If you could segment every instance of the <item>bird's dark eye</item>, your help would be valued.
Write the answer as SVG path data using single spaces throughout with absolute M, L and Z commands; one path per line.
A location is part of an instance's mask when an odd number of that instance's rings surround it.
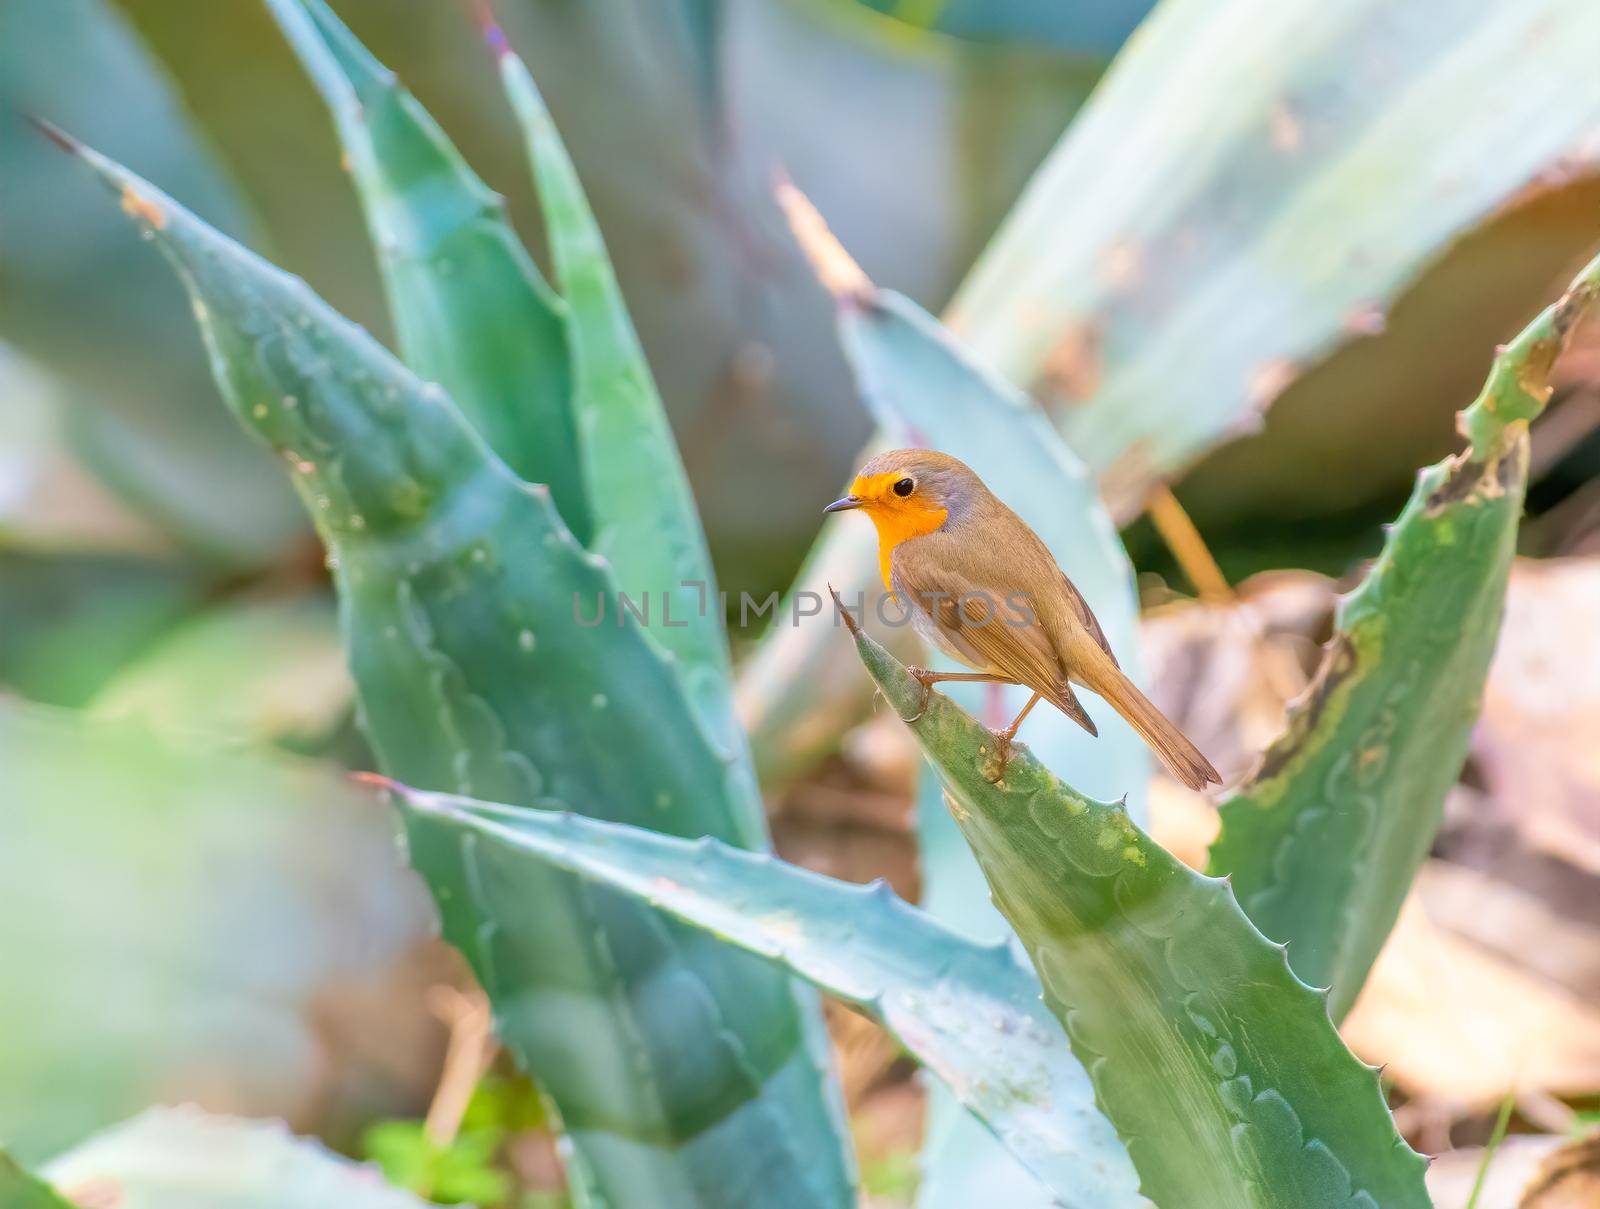
M 895 494 L 901 497 L 905 497 L 910 495 L 914 489 L 914 481 L 910 478 L 904 478 L 893 484 L 893 490 Z

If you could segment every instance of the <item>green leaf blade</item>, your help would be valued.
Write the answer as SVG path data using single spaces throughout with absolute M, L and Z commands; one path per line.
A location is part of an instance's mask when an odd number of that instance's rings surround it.
M 1340 604 L 1331 652 L 1283 736 L 1269 747 L 1257 772 L 1221 807 L 1223 828 L 1211 851 L 1210 869 L 1231 877 L 1240 902 L 1264 932 L 1289 944 L 1294 967 L 1306 980 L 1331 988 L 1330 1011 L 1340 1020 L 1353 1004 L 1439 827 L 1446 794 L 1459 776 L 1499 628 L 1526 472 L 1526 450 L 1504 462 L 1507 477 L 1500 494 L 1440 508 L 1430 502 L 1459 480 L 1460 469 L 1441 464 L 1426 472 L 1385 545 L 1385 556 L 1356 593 Z
M 696 705 L 728 754 L 744 760 L 745 741 L 733 714 L 730 665 L 716 584 L 694 500 L 657 389 L 630 319 L 599 228 L 569 156 L 530 73 L 497 30 L 491 30 L 504 86 L 523 132 L 543 206 L 555 276 L 567 305 L 580 439 L 594 510 L 593 550 L 612 561 L 621 589 L 632 598 L 648 597 L 659 604 L 646 623 L 652 636 L 678 659 Z
M 929 693 L 864 634 L 857 643 L 869 670 L 891 704 L 908 722 L 945 784 L 952 812 L 982 865 L 1000 909 L 1016 929 L 1040 974 L 1047 999 L 1094 1083 L 1098 1101 L 1127 1145 L 1146 1195 L 1159 1205 L 1197 1209 L 1295 1205 L 1427 1206 L 1423 1159 L 1406 1148 L 1389 1114 L 1375 1073 L 1347 1051 L 1328 1018 L 1322 996 L 1294 976 L 1280 947 L 1259 934 L 1223 882 L 1191 872 L 1137 829 L 1120 805 L 1087 799 L 1055 778 L 1026 751 L 1018 749 L 998 782 L 992 735 L 941 694 Z
M 1548 372 L 1571 329 L 1600 296 L 1600 260 L 1586 268 L 1560 302 L 1548 309 L 1497 356 L 1483 392 L 1461 418 L 1472 448 L 1424 471 L 1371 572 L 1338 609 L 1334 638 L 1316 680 L 1246 783 L 1221 808 L 1223 828 L 1211 851 L 1211 869 L 1231 876 L 1240 902 L 1264 932 L 1287 943 L 1300 976 L 1331 989 L 1330 1010 L 1340 1020 L 1353 1004 L 1441 823 L 1445 796 L 1459 777 L 1497 638 L 1527 481 L 1526 423 L 1539 413 L 1549 393 Z
M 565 524 L 584 543 L 592 528 L 573 403 L 564 309 L 513 232 L 500 199 L 473 172 L 429 114 L 359 42 L 322 0 L 268 0 L 273 13 L 326 101 L 335 119 L 378 256 L 404 359 L 419 376 L 440 383 L 500 457 L 524 480 L 548 485 Z
M 299 283 L 214 232 L 144 182 L 86 149 L 81 150 L 191 286 L 227 404 L 284 458 L 328 548 L 365 725 L 384 769 L 409 781 L 530 806 L 557 796 L 623 821 L 764 848 L 764 817 L 743 768 L 709 744 L 676 671 L 640 626 L 581 623 L 599 599 L 614 600 L 617 586 L 608 563 L 573 540 L 542 486 L 525 484 L 497 459 L 439 388 L 426 385 Z M 471 860 L 448 838 L 423 829 L 411 834 L 412 853 L 439 900 L 447 937 L 465 952 L 497 1005 L 504 1039 L 556 1101 L 575 1144 L 580 1177 L 616 1203 L 739 1207 L 751 1187 L 772 1182 L 793 1206 L 840 1206 L 854 1201 L 853 1182 L 814 998 L 768 967 L 632 904 L 553 874 L 521 888 L 540 918 L 518 934 L 481 928 L 472 913 Z M 658 1012 L 652 988 L 677 987 L 676 1011 Z
M 1038 981 L 1007 944 L 971 942 L 902 901 L 884 885 L 854 886 L 708 840 L 692 842 L 561 813 L 531 812 L 395 786 L 404 815 L 471 836 L 479 871 L 473 880 L 492 920 L 530 911 L 517 893 L 530 859 L 559 867 L 643 899 L 711 934 L 780 964 L 881 1021 L 1067 1205 L 1096 1209 L 1143 1204 L 1121 1146 L 1093 1104 L 1092 1091 L 1055 1022 L 1039 1001 Z

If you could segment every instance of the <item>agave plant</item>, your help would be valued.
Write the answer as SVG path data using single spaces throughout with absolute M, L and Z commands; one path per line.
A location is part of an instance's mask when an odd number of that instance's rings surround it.
M 560 299 L 541 281 L 489 196 L 429 121 L 321 4 L 278 4 L 276 11 L 339 111 L 399 312 L 430 316 L 409 355 L 424 359 L 450 389 L 512 418 L 493 435 L 528 474 L 537 458 L 562 467 L 562 494 L 520 478 L 486 441 L 442 385 L 427 384 L 305 289 L 93 153 L 82 152 L 137 210 L 194 292 L 218 378 L 237 414 L 283 456 L 328 547 L 366 729 L 384 769 L 411 782 L 529 804 L 581 801 L 608 818 L 764 847 L 762 808 L 732 714 L 721 620 L 695 603 L 716 593 L 679 463 L 588 209 L 529 78 L 508 51 L 501 60 L 547 200 Z M 841 1203 L 852 1187 L 815 999 L 781 974 L 624 900 L 552 872 L 523 887 L 539 921 L 506 933 L 484 928 L 472 909 L 471 847 L 431 833 L 413 836 L 413 859 L 435 888 L 447 936 L 465 950 L 496 1005 L 501 1035 L 553 1098 L 574 1148 L 574 1179 L 612 1203 L 741 1203 L 758 1176 L 788 1184 L 802 1203 Z M 626 592 L 636 599 L 669 591 L 677 621 L 661 606 L 651 626 L 576 626 L 573 601 Z M 502 307 L 504 325 L 478 323 L 471 300 Z M 543 329 L 555 338 L 526 357 L 526 333 Z M 497 371 L 488 386 L 467 387 L 485 363 Z M 634 749 L 626 762 L 608 754 L 620 740 Z M 670 988 L 671 1014 L 655 1010 L 662 988 Z
M 778 635 L 750 672 L 768 733 L 820 708 L 791 669 L 795 643 L 827 650 L 840 720 L 876 688 L 925 753 L 926 908 L 786 865 L 771 854 L 750 744 L 739 724 L 717 589 L 683 468 L 586 196 L 532 78 L 496 26 L 485 30 L 544 202 L 549 282 L 489 191 L 422 107 L 319 0 L 266 0 L 332 113 L 377 253 L 399 341 L 397 357 L 308 289 L 129 170 L 58 131 L 53 137 L 93 170 L 183 280 L 228 410 L 279 457 L 325 547 L 362 724 L 444 928 L 490 996 L 500 1037 L 558 1111 L 574 1195 L 583 1205 L 846 1207 L 857 1181 L 815 991 L 828 992 L 880 1022 L 943 1086 L 929 1141 L 923 1203 L 969 1203 L 979 1185 L 1010 1203 L 1082 1207 L 1425 1206 L 1424 1162 L 1398 1134 L 1376 1073 L 1348 1051 L 1336 1030 L 1395 918 L 1458 771 L 1493 644 L 1525 486 L 1527 432 L 1566 334 L 1600 292 L 1600 260 L 1497 357 L 1481 397 L 1462 414 L 1467 449 L 1423 474 L 1372 570 L 1345 603 L 1320 676 L 1252 777 L 1226 804 L 1209 874 L 1187 869 L 1139 828 L 1148 756 L 1121 726 L 1092 743 L 1060 720 L 1040 726 L 998 779 L 989 734 L 958 695 L 928 694 L 874 636 L 829 621 Z M 1309 27 L 1259 0 L 1234 0 L 1213 18 L 1178 0 L 1139 38 L 958 303 L 953 330 L 853 271 L 838 326 L 867 403 L 885 433 L 950 449 L 968 460 L 1047 540 L 1137 671 L 1132 573 L 1096 480 L 1169 420 L 1154 400 L 1089 439 L 1020 392 L 1060 359 L 1008 343 L 1026 306 L 1094 309 L 1059 295 L 1071 256 L 1008 296 L 999 284 L 1107 129 L 1132 130 L 1149 79 L 1179 79 L 1198 22 L 1224 43 L 1240 28 L 1301 71 L 1374 34 L 1367 5 Z M 322 1153 L 205 1120 L 156 1117 L 124 1127 L 32 1178 L 0 1161 L 0 1203 L 53 1208 L 77 1181 L 118 1175 L 169 1149 L 276 1149 L 283 1186 L 256 1190 L 282 1204 L 349 1203 L 349 1170 Z M 1173 469 L 1241 416 L 1245 363 L 1324 348 L 1351 300 L 1328 293 L 1260 345 L 1208 345 L 1207 405 L 1121 483 Z M 1108 353 L 1132 397 L 1221 309 L 1253 295 L 1187 289 L 1159 332 L 1130 334 L 1114 302 Z M 1389 296 L 1428 249 L 1491 201 L 1485 195 L 1444 216 L 1419 203 L 1407 241 L 1357 287 Z M 1352 137 L 1394 138 L 1366 97 L 1333 108 Z M 1429 88 L 1461 83 L 1498 32 L 1479 28 L 1450 67 Z M 843 536 L 813 560 L 849 586 L 862 552 Z M 1198 194 L 1251 158 L 1219 136 Z M 1600 27 L 1585 6 L 1534 6 L 1588 34 Z M 1571 131 L 1552 118 L 1525 157 L 1533 164 Z M 1288 207 L 1276 241 L 1301 239 L 1305 214 Z M 1218 271 L 1173 254 L 1176 280 Z M 1339 163 L 1297 187 L 1334 191 Z M 164 1188 L 126 1183 L 156 1204 Z

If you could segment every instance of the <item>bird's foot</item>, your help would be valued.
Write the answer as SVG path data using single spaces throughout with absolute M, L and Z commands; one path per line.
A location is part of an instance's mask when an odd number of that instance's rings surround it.
M 934 684 L 939 682 L 941 678 L 937 673 L 925 668 L 907 665 L 906 670 L 922 687 L 922 694 L 920 703 L 916 712 L 911 718 L 902 719 L 908 723 L 915 722 L 925 714 L 930 703 Z
M 1003 786 L 1005 776 L 1014 753 L 1013 742 L 1016 732 L 1016 726 L 1011 726 L 1003 729 L 990 731 L 994 741 L 992 748 L 979 748 L 986 757 L 981 774 L 991 783 Z

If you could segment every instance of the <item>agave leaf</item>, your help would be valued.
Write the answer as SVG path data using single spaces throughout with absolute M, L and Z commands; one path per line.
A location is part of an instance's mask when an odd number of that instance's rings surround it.
M 1132 1169 L 1110 1126 L 1094 1106 L 1089 1081 L 1039 997 L 1038 980 L 1009 944 L 971 942 L 900 899 L 882 882 L 859 887 L 707 839 L 693 842 L 562 813 L 523 810 L 392 786 L 412 830 L 425 826 L 470 835 L 478 909 L 482 918 L 510 928 L 527 910 L 520 890 L 530 867 L 553 866 L 638 897 L 715 936 L 779 964 L 877 1019 L 955 1093 L 1065 1205 L 1097 1208 L 1141 1204 Z
M 1339 1020 L 1354 1002 L 1439 827 L 1445 796 L 1461 771 L 1501 621 L 1528 471 L 1526 427 L 1550 395 L 1549 370 L 1567 335 L 1600 294 L 1599 259 L 1588 266 L 1565 294 L 1498 354 L 1481 395 L 1460 417 L 1471 448 L 1424 471 L 1371 572 L 1338 609 L 1334 636 L 1312 687 L 1290 710 L 1287 728 L 1243 786 L 1222 808 L 1223 828 L 1211 851 L 1211 871 L 1230 875 L 1241 905 L 1267 934 L 1289 943 L 1293 966 L 1303 978 L 1331 988 L 1330 1009 Z
M 947 1088 L 935 1084 L 929 1090 L 920 1156 L 921 1173 L 916 1202 L 918 1209 L 962 1209 L 990 1196 L 1001 1201 L 1010 1209 L 1031 1209 L 1051 1203 L 1014 1158 L 963 1108 Z M 921 906 L 936 919 L 978 943 L 993 943 L 1014 933 L 994 906 L 982 871 L 945 806 L 941 785 L 930 767 L 919 770 L 915 804 L 918 860 L 922 878 Z
M 1127 1146 L 1146 1196 L 1173 1209 L 1241 1209 L 1248 1206 L 1427 1206 L 1423 1159 L 1406 1147 L 1389 1115 L 1377 1075 L 1346 1050 L 1328 1018 L 1323 996 L 1293 975 L 1283 950 L 1256 931 L 1223 881 L 1192 872 L 1139 830 L 1119 804 L 1091 800 L 1064 785 L 1020 746 L 1004 769 L 997 767 L 994 736 L 940 693 L 930 693 L 868 636 L 857 634 L 858 649 L 887 700 L 908 723 L 943 781 L 951 810 L 983 869 L 998 907 L 1012 924 L 1041 976 L 1045 996 L 1093 1081 L 1098 1102 Z
M 329 1042 L 353 1024 L 341 1002 L 365 1005 L 360 1025 L 370 1037 L 402 1043 L 428 1031 L 422 1004 L 394 995 L 396 961 L 432 934 L 432 908 L 413 878 L 395 866 L 392 827 L 333 769 L 246 753 L 217 754 L 169 742 L 147 728 L 12 702 L 0 709 L 0 944 L 6 968 L 0 1014 L 0 1136 L 24 1162 L 36 1162 L 160 1098 L 191 1099 L 242 1106 L 262 1115 L 295 1115 L 331 1133 L 347 1132 L 363 1113 L 403 1111 L 411 1096 L 427 1096 L 431 1072 L 397 1086 L 392 1061 L 383 1070 Z
M 404 360 L 418 376 L 441 383 L 499 456 L 524 480 L 548 485 L 562 519 L 581 543 L 590 535 L 589 504 L 582 473 L 562 307 L 510 227 L 502 201 L 476 176 L 429 114 L 357 40 L 322 0 L 268 0 L 269 6 L 332 111 L 379 259 Z
M 1044 1184 L 939 1082 L 929 1084 L 915 1198 L 916 1209 L 964 1209 L 983 1204 L 1003 1205 L 1007 1209 L 1055 1209 L 1063 1199 Z M 1147 1206 L 1151 1203 L 1136 1191 L 1136 1181 L 1132 1186 L 1131 1204 Z
M 53 1185 L 68 1197 L 82 1197 L 84 1205 L 101 1203 L 107 1189 L 115 1189 L 117 1209 L 348 1209 L 423 1209 L 425 1202 L 385 1182 L 380 1172 L 331 1152 L 315 1141 L 294 1136 L 280 1123 L 210 1115 L 193 1108 L 156 1108 L 98 1134 L 43 1169 Z
M 1300 369 L 1361 332 L 1351 315 L 1378 314 L 1448 245 L 1575 147 L 1600 118 L 1600 8 L 1584 0 L 1422 0 L 1399 9 L 1383 0 L 1328 5 L 1311 0 L 1178 0 L 1158 6 L 1045 163 L 951 305 L 950 322 L 1010 378 L 1045 396 L 1067 441 L 1102 479 L 1116 515 L 1129 517 L 1153 482 L 1186 466 L 1211 445 L 1259 424 L 1259 413 Z M 1472 139 L 1440 137 L 1440 113 Z
M 439 387 L 427 385 L 300 283 L 215 232 L 150 185 L 88 149 L 77 148 L 171 260 L 193 293 L 223 395 L 237 416 L 283 456 L 328 548 L 365 725 L 383 768 L 406 781 L 524 805 L 555 799 L 583 802 L 612 818 L 761 848 L 766 840 L 760 803 L 741 767 L 712 749 L 676 674 L 647 633 L 633 624 L 581 624 L 617 592 L 607 560 L 583 549 L 561 523 L 545 487 L 525 485 L 491 452 Z M 556 1101 L 585 1179 L 613 1204 L 742 1205 L 758 1178 L 778 1186 L 787 1205 L 840 1205 L 854 1199 L 814 999 L 760 961 L 725 949 L 636 905 L 553 873 L 523 886 L 535 924 L 518 932 L 484 928 L 471 909 L 469 853 L 422 835 L 411 850 L 440 904 L 446 936 L 466 953 L 498 1010 L 500 1035 Z M 674 1013 L 658 1012 L 650 990 L 674 986 Z
M 730 665 L 715 581 L 696 507 L 656 387 L 630 319 L 601 234 L 570 159 L 531 75 L 497 30 L 490 29 L 505 89 L 523 130 L 543 206 L 554 274 L 570 310 L 569 333 L 584 471 L 593 499 L 594 537 L 590 547 L 613 564 L 620 588 L 631 597 L 653 598 L 661 607 L 645 621 L 652 635 L 680 661 L 692 696 L 725 751 L 742 759 L 746 743 L 733 714 Z
M 250 215 L 208 147 L 198 138 L 169 80 L 116 7 L 100 0 L 9 0 L 0 7 L 0 175 L 0 336 L 53 372 L 65 388 L 64 435 L 83 464 L 130 505 L 215 566 L 250 567 L 269 561 L 305 534 L 303 522 L 275 467 L 217 411 L 182 293 L 92 198 L 75 192 L 68 163 L 17 114 L 47 113 L 113 141 L 129 156 L 176 183 L 214 223 L 235 233 L 251 226 Z

